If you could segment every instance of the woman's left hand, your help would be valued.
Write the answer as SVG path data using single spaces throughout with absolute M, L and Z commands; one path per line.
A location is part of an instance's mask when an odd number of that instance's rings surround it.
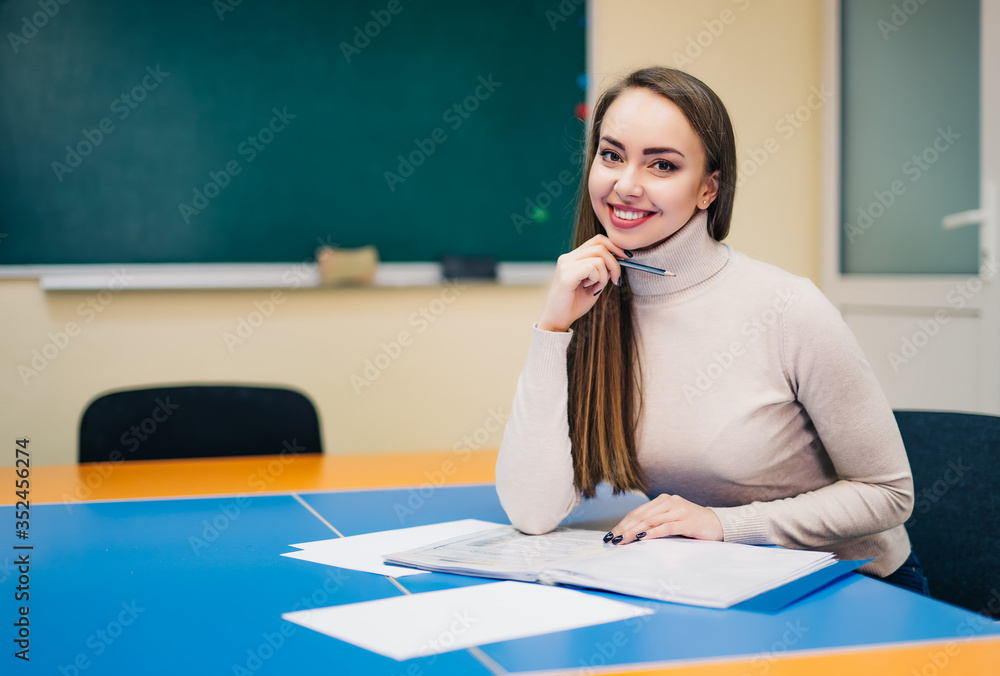
M 676 495 L 662 494 L 628 513 L 616 527 L 608 534 L 613 536 L 605 540 L 617 544 L 626 544 L 641 539 L 649 539 L 675 535 L 679 535 L 697 539 L 723 541 L 723 529 L 720 520 L 712 510 L 695 504 Z

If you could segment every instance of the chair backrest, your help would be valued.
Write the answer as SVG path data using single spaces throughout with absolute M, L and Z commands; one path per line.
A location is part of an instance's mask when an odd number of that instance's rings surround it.
M 322 453 L 318 415 L 312 402 L 301 392 L 270 387 L 199 385 L 162 387 L 112 392 L 96 398 L 86 408 L 81 420 L 79 442 L 79 462 L 87 462 L 262 455 L 275 455 L 283 453 Z
M 913 514 L 906 524 L 914 551 L 924 568 L 933 597 L 1000 619 L 1000 417 L 974 414 L 924 411 L 895 411 L 895 416 L 906 448 L 914 478 L 915 502 Z

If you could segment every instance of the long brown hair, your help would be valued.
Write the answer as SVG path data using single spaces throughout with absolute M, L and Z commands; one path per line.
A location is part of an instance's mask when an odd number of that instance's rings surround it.
M 602 293 L 594 307 L 574 323 L 568 358 L 569 388 L 569 424 L 573 455 L 575 485 L 585 497 L 593 497 L 598 483 L 608 482 L 616 493 L 647 489 L 647 481 L 635 458 L 636 427 L 642 404 L 637 339 L 633 322 L 632 295 L 627 276 L 623 275 L 621 288 L 612 285 Z M 631 88 L 645 88 L 666 98 L 678 106 L 702 141 L 706 157 L 705 175 L 720 171 L 718 195 L 708 207 L 708 229 L 713 238 L 720 241 L 728 234 L 736 187 L 736 158 L 734 134 L 729 116 L 719 97 L 701 81 L 681 71 L 659 66 L 635 71 L 614 84 L 601 95 L 595 107 L 586 145 L 583 173 L 577 206 L 573 248 L 578 247 L 597 234 L 607 234 L 594 212 L 588 188 L 589 175 L 597 152 L 604 115 L 617 97 Z

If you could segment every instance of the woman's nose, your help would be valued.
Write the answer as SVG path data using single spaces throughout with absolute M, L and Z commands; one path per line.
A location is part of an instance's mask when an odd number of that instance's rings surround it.
M 641 182 L 633 169 L 624 169 L 615 184 L 615 190 L 622 199 L 633 198 L 642 196 L 643 192 L 643 187 Z

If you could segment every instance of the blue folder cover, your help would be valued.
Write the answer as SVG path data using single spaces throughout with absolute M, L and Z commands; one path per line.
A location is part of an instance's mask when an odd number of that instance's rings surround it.
M 852 573 L 860 566 L 872 560 L 873 559 L 840 561 L 779 587 L 749 599 L 731 607 L 733 609 L 766 613 L 774 613 L 828 585 Z

